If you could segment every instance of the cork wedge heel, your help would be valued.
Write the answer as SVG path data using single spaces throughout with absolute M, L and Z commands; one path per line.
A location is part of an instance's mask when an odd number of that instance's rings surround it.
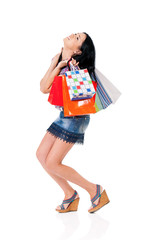
M 91 200 L 93 208 L 92 208 L 89 210 L 88 211 L 89 213 L 93 213 L 100 209 L 101 208 L 105 205 L 110 202 L 110 201 L 105 190 L 105 188 L 102 192 L 101 194 L 100 191 L 100 185 L 96 184 L 97 188 L 97 192 L 96 194 Z M 98 204 L 94 204 L 94 200 L 95 201 L 99 198 L 100 198 L 99 201 L 99 203 Z
M 64 213 L 73 211 L 77 211 L 78 209 L 79 199 L 81 198 L 76 198 L 75 200 L 75 198 L 77 194 L 77 193 L 76 189 L 72 197 L 68 199 L 64 200 L 63 201 L 61 205 L 60 204 L 61 209 L 54 209 L 57 211 L 61 213 Z M 69 204 L 65 210 L 64 205 L 65 203 L 69 203 Z

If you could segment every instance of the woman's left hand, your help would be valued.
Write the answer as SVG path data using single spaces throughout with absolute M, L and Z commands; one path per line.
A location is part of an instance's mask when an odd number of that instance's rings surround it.
M 76 63 L 76 60 L 72 58 L 72 60 L 70 61 L 73 65 L 74 66 L 78 66 L 79 62 Z

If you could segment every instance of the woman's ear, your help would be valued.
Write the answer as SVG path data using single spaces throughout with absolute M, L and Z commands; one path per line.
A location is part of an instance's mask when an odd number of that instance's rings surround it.
M 81 55 L 82 53 L 82 51 L 80 50 L 76 50 L 75 52 L 74 50 L 74 55 L 72 56 Z

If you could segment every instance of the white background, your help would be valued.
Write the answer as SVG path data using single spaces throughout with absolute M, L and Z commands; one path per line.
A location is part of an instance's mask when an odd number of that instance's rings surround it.
M 158 226 L 159 221 L 158 166 L 159 156 L 158 152 L 159 132 L 158 98 L 159 64 L 159 46 L 158 25 L 159 19 L 157 1 L 138 0 L 128 1 L 124 0 L 98 1 L 88 0 L 72 1 L 30 0 L 29 1 L 1 1 L 0 8 L 1 40 L 0 47 L 0 70 L 1 92 L 0 96 L 1 122 L 0 126 L 1 148 L 1 166 L 0 170 L 1 196 L 0 201 L 1 239 L 45 239 L 49 240 L 74 239 L 82 240 L 97 239 L 123 239 L 159 239 Z M 64 195 L 60 188 L 41 166 L 36 157 L 36 151 L 47 129 L 59 114 L 58 110 L 47 101 L 49 95 L 40 93 L 40 81 L 50 65 L 52 57 L 60 51 L 63 44 L 63 38 L 73 33 L 85 31 L 93 38 L 96 49 L 96 67 L 120 90 L 122 94 L 118 101 L 100 112 L 91 116 L 90 126 L 86 129 L 84 146 L 75 145 L 62 162 L 76 169 L 81 175 L 94 183 L 101 184 L 106 190 L 111 202 L 96 213 L 91 215 L 87 211 L 91 203 L 88 193 L 77 185 L 71 184 L 79 193 L 81 199 L 78 212 L 74 213 L 60 214 L 53 209 L 62 202 Z

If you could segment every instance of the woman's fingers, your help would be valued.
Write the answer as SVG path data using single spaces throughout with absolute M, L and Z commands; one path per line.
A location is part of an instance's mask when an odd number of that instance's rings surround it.
M 71 61 L 73 65 L 75 61 L 72 57 L 72 61 Z
M 76 64 L 76 60 L 72 58 L 72 61 L 71 61 L 73 65 L 77 66 L 79 63 L 78 61 Z

